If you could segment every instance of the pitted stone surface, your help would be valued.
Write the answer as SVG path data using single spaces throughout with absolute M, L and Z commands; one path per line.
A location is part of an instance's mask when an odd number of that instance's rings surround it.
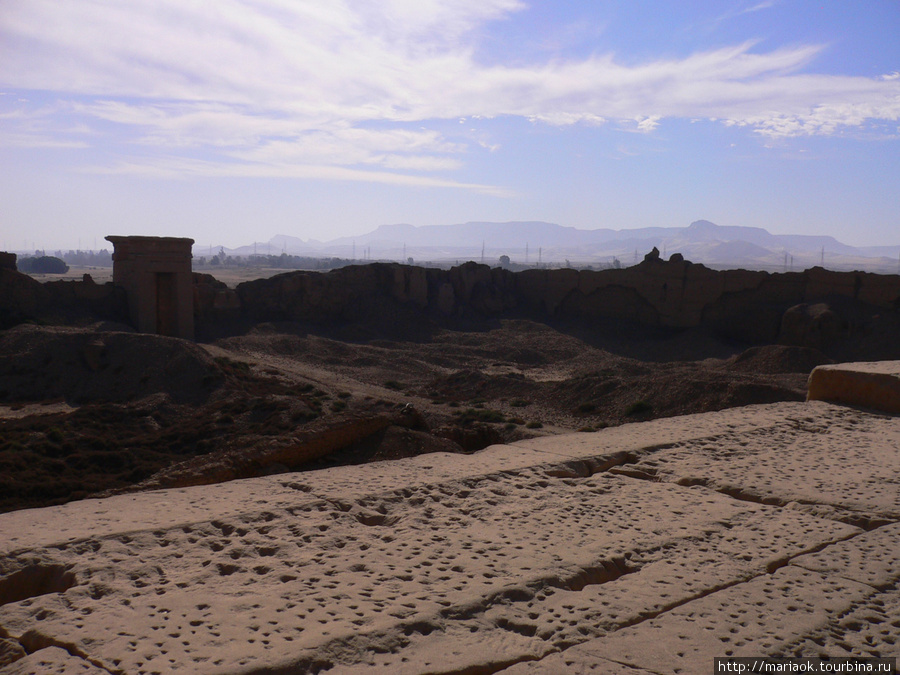
M 791 564 L 824 574 L 841 576 L 870 585 L 881 590 L 895 586 L 900 580 L 900 524 L 895 523 L 829 546 L 821 551 L 797 557 L 792 560 Z
M 871 587 L 855 582 L 824 576 L 794 567 L 787 568 L 725 589 L 689 603 L 639 625 L 624 629 L 581 646 L 584 650 L 610 660 L 667 673 L 692 673 L 711 670 L 714 658 L 728 656 L 794 656 L 786 650 L 797 638 L 820 631 L 831 624 L 832 620 L 876 593 Z
M 9 579 L 36 579 L 28 593 L 11 594 L 0 605 L 0 633 L 25 645 L 31 659 L 56 648 L 79 663 L 117 673 L 328 673 L 599 672 L 707 672 L 713 654 L 809 654 L 828 647 L 859 656 L 889 649 L 898 635 L 896 494 L 889 495 L 890 471 L 900 463 L 900 419 L 818 403 L 753 407 L 493 447 L 471 456 L 436 454 L 388 463 L 268 477 L 211 486 L 128 495 L 0 516 L 0 596 Z M 815 490 L 790 485 L 790 473 L 815 483 Z
M 832 406 L 827 414 L 815 414 L 813 408 L 793 408 L 778 426 L 738 432 L 727 430 L 712 436 L 675 443 L 619 470 L 635 476 L 680 483 L 684 485 L 701 484 L 742 498 L 784 504 L 813 505 L 847 510 L 847 519 L 900 519 L 900 456 L 893 436 L 900 421 L 894 417 L 860 414 L 858 410 Z
M 48 647 L 30 654 L 8 666 L 1 671 L 5 675 L 109 675 L 109 671 L 101 669 L 82 659 L 72 655 L 59 647 Z
M 873 657 L 896 656 L 900 653 L 900 591 L 892 589 L 882 593 L 876 594 L 867 598 L 828 624 L 786 647 L 787 652 L 806 655 L 842 657 L 853 656 Z

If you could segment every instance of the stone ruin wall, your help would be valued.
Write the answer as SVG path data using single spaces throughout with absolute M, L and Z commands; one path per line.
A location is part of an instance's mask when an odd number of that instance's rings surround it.
M 678 259 L 671 261 L 651 260 L 627 269 L 594 271 L 568 269 L 511 271 L 470 263 L 447 270 L 392 264 L 374 264 L 342 268 L 325 273 L 299 271 L 244 283 L 231 292 L 220 288 L 217 303 L 234 318 L 239 314 L 251 321 L 293 320 L 314 322 L 352 320 L 380 299 L 420 311 L 439 321 L 467 315 L 497 317 L 506 314 L 540 319 L 627 320 L 654 327 L 686 328 L 705 327 L 718 334 L 749 342 L 774 342 L 778 337 L 785 313 L 794 306 L 846 302 L 900 312 L 900 276 L 853 272 L 832 272 L 819 268 L 784 274 L 738 270 L 719 271 Z M 199 311 L 214 319 L 216 308 L 206 307 Z
M 0 265 L 0 330 L 25 322 L 55 325 L 82 325 L 104 321 L 127 322 L 128 316 L 126 293 L 122 288 L 109 284 L 98 284 L 87 274 L 80 280 L 61 280 L 41 282 L 16 270 L 13 257 L 13 267 Z
M 450 325 L 455 319 L 513 316 L 544 320 L 627 320 L 651 327 L 691 328 L 704 327 L 719 335 L 753 343 L 775 342 L 791 317 L 790 309 L 820 303 L 838 309 L 861 305 L 900 314 L 900 276 L 853 272 L 834 272 L 818 268 L 792 273 L 772 273 L 741 270 L 718 271 L 677 258 L 669 261 L 649 259 L 631 268 L 596 271 L 565 269 L 539 269 L 514 272 L 471 262 L 448 270 L 385 263 L 351 266 L 326 272 L 298 271 L 246 282 L 233 289 L 209 275 L 193 273 L 192 291 L 195 321 L 202 328 L 267 321 L 298 321 L 314 323 L 364 321 L 376 313 L 404 312 L 424 315 L 440 324 Z M 123 289 L 86 280 L 42 283 L 10 269 L 0 268 L 0 329 L 31 320 L 57 323 L 104 319 L 128 321 Z

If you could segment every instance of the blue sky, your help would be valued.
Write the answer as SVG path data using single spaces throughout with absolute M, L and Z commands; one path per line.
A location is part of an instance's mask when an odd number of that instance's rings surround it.
M 544 220 L 584 229 L 687 225 L 695 219 L 765 228 L 775 233 L 828 234 L 855 245 L 900 244 L 900 1 L 775 0 L 666 2 L 643 0 L 444 0 L 2 0 L 0 14 L 0 245 L 5 249 L 103 247 L 105 234 L 189 235 L 200 244 L 234 246 L 282 234 L 324 240 L 366 232 L 384 223 L 445 224 L 475 220 Z

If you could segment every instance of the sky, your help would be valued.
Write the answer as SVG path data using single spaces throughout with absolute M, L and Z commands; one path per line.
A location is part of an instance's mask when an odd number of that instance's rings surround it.
M 542 220 L 582 229 L 688 226 L 694 220 L 765 228 L 776 234 L 826 234 L 852 245 L 897 245 L 900 234 L 900 0 L 690 0 L 127 0 L 1 0 L 0 10 L 0 247 L 7 250 L 106 248 L 106 234 L 192 237 L 199 244 L 233 247 L 283 234 L 322 241 L 365 233 L 383 224 L 439 225 L 472 221 Z

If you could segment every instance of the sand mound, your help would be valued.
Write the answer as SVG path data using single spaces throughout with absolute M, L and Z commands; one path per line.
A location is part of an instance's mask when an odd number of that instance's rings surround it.
M 224 377 L 213 359 L 203 349 L 188 341 L 153 335 L 68 328 L 22 325 L 0 334 L 0 401 L 14 402 L 37 401 L 59 398 L 78 403 L 127 401 L 156 393 L 167 393 L 175 402 L 194 403 L 205 400 Z
M 647 372 L 626 376 L 617 371 L 586 374 L 554 385 L 553 398 L 567 402 L 571 409 L 589 421 L 600 415 L 603 421 L 615 423 L 697 413 L 757 403 L 768 403 L 780 401 L 800 401 L 804 399 L 802 382 L 795 381 L 797 376 L 790 376 L 781 381 L 776 378 L 767 379 L 756 376 L 717 371 L 692 364 L 668 364 Z

